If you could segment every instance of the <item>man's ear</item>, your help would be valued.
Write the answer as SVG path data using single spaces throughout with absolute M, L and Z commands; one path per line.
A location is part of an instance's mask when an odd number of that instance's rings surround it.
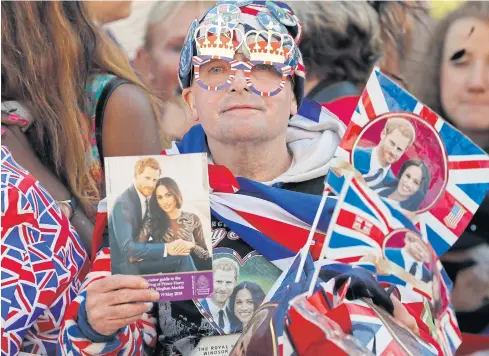
M 293 96 L 292 94 L 292 99 L 290 105 L 290 115 L 293 116 L 298 113 L 298 106 L 297 101 L 294 94 Z
M 192 113 L 192 118 L 195 122 L 199 120 L 195 103 L 195 97 L 192 91 L 192 87 L 189 87 L 182 90 L 182 97 L 185 102 L 191 111 Z
M 380 140 L 383 140 L 385 138 L 386 134 L 386 129 L 384 129 L 386 128 L 382 129 L 380 136 Z

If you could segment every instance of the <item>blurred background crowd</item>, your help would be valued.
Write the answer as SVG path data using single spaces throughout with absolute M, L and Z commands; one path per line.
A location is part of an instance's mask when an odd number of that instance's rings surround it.
M 59 2 L 29 10 L 23 1 L 2 1 L 2 105 L 29 100 L 28 115 L 22 115 L 22 108 L 2 117 L 2 144 L 8 146 L 16 160 L 33 174 L 57 201 L 67 200 L 71 193 L 81 204 L 72 208 L 72 222 L 89 252 L 92 229 L 86 228 L 93 219 L 96 204 L 103 195 L 102 156 L 137 155 L 158 152 L 183 136 L 198 121 L 181 99 L 177 74 L 180 54 L 189 25 L 194 18 L 198 18 L 215 2 L 201 1 L 115 1 L 75 2 L 65 8 L 69 16 L 64 16 Z M 377 66 L 468 136 L 489 153 L 489 1 L 288 1 L 304 27 L 301 49 L 307 74 L 306 96 L 320 102 L 344 121 L 349 120 L 373 67 Z M 462 331 L 489 335 L 489 203 L 487 198 L 465 233 L 441 260 L 455 284 L 452 299 Z M 112 90 L 124 83 L 108 105 L 98 105 L 107 93 L 104 89 L 109 82 L 113 84 Z M 91 135 L 92 155 L 87 160 L 84 142 L 85 135 Z M 85 114 L 75 108 L 81 102 L 87 103 Z M 93 116 L 93 127 L 87 127 L 85 115 Z

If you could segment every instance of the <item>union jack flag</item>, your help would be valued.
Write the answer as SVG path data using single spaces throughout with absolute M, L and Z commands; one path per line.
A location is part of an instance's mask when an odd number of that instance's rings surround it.
M 331 235 L 324 244 L 322 255 L 327 258 L 346 263 L 357 262 L 368 253 L 381 253 L 386 237 L 396 231 L 412 231 L 419 235 L 419 232 L 408 218 L 399 211 L 385 202 L 376 194 L 354 177 L 349 180 L 340 177 L 331 170 L 326 179 L 331 190 L 340 196 L 337 208 L 333 214 L 331 222 Z
M 465 136 L 414 97 L 384 75 L 376 68 L 371 75 L 345 134 L 336 153 L 337 157 L 353 164 L 353 152 L 363 129 L 369 125 L 373 125 L 375 119 L 382 115 L 390 113 L 398 113 L 412 115 L 423 120 L 425 124 L 435 132 L 442 152 L 446 157 L 445 163 L 447 174 L 441 179 L 446 180 L 440 188 L 440 194 L 433 206 L 417 215 L 417 227 L 428 240 L 439 257 L 451 246 L 452 246 L 465 229 L 489 190 L 489 156 Z
M 79 292 L 88 268 L 88 259 L 87 254 L 78 236 L 66 217 L 64 217 L 53 199 L 34 177 L 16 163 L 12 157 L 8 148 L 2 145 L 1 160 L 1 212 L 2 216 L 1 239 L 2 266 L 1 327 L 1 355 L 13 355 L 22 352 L 33 354 L 55 354 L 60 327 L 68 305 L 75 299 Z
M 313 355 L 318 352 L 335 351 L 337 355 L 368 354 L 385 355 L 390 354 L 405 354 L 411 352 L 422 355 L 451 355 L 455 350 L 443 348 L 440 344 L 444 342 L 457 346 L 460 342 L 460 333 L 447 314 L 438 331 L 444 332 L 443 337 L 431 338 L 432 332 L 422 318 L 429 306 L 424 302 L 422 297 L 403 287 L 398 287 L 398 297 L 411 315 L 415 318 L 420 330 L 418 334 L 402 331 L 389 314 L 369 301 L 361 299 L 353 300 L 345 299 L 350 285 L 349 279 L 338 288 L 333 278 L 326 282 L 314 279 L 315 271 L 333 271 L 341 273 L 360 267 L 348 265 L 329 260 L 323 260 L 313 263 L 310 255 L 299 253 L 270 290 L 260 310 L 268 309 L 272 315 L 266 329 L 260 328 L 260 332 L 252 336 L 247 346 L 248 353 L 260 352 L 272 355 Z M 300 260 L 306 256 L 305 267 L 298 282 L 293 281 L 297 274 Z M 236 344 L 239 349 L 241 338 Z

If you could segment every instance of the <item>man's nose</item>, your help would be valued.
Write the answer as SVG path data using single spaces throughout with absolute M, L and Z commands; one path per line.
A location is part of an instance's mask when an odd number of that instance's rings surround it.
M 231 91 L 241 92 L 245 91 L 249 92 L 248 84 L 247 83 L 245 74 L 243 70 L 237 70 L 234 78 L 231 82 L 229 89 Z

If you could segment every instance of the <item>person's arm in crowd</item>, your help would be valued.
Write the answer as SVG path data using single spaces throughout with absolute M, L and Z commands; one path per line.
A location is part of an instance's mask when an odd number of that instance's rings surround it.
M 37 293 L 25 293 L 24 288 L 42 291 L 41 287 L 37 284 L 36 271 L 32 268 L 35 262 L 31 261 L 30 241 L 42 241 L 41 233 L 37 219 L 28 198 L 16 186 L 1 184 L 1 195 L 8 197 L 8 208 L 4 212 L 2 203 L 2 297 L 1 303 L 2 315 L 14 314 L 16 319 L 2 318 L 2 344 L 7 343 L 9 355 L 17 355 L 21 350 L 24 339 L 38 319 L 49 306 L 50 300 L 44 300 L 43 304 L 36 303 Z M 18 292 L 28 299 L 23 303 L 35 306 L 35 313 L 24 308 L 18 308 L 16 300 Z M 56 256 L 52 255 L 50 249 L 43 251 L 47 253 L 46 260 L 56 260 Z M 24 320 L 24 323 L 18 323 L 14 326 L 16 320 Z M 22 251 L 22 261 L 17 259 Z M 22 206 L 23 210 L 19 211 L 17 206 Z
M 102 133 L 103 151 L 105 157 L 120 156 L 155 155 L 159 155 L 162 149 L 159 136 L 158 123 L 159 118 L 156 118 L 149 99 L 142 89 L 133 84 L 122 84 L 116 88 L 108 100 L 103 120 L 103 129 Z
M 144 355 L 145 346 L 154 347 L 156 343 L 156 320 L 149 312 L 154 302 L 158 301 L 159 293 L 148 288 L 148 283 L 142 277 L 136 276 L 111 275 L 110 268 L 110 248 L 103 248 L 97 254 L 91 271 L 87 276 L 79 295 L 68 308 L 59 334 L 59 355 L 99 355 L 103 349 L 103 354 L 113 354 Z
M 62 201 L 72 199 L 71 194 L 67 187 L 62 183 L 58 177 L 45 166 L 41 162 L 32 148 L 25 133 L 21 129 L 18 123 L 10 120 L 8 116 L 2 112 L 2 124 L 7 124 L 2 126 L 2 144 L 9 148 L 14 159 L 31 174 L 33 175 L 55 200 Z M 71 222 L 80 237 L 87 252 L 90 255 L 93 230 L 94 224 L 87 216 L 79 204 L 78 205 Z

